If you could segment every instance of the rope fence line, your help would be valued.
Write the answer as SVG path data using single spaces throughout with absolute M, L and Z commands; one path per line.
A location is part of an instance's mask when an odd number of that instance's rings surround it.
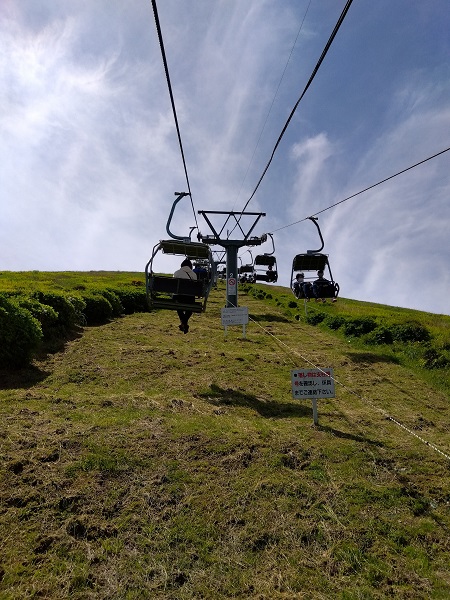
M 331 377 L 335 384 L 339 385 L 349 393 L 353 395 L 363 402 L 369 405 L 372 409 L 381 414 L 384 418 L 403 430 L 440 455 L 450 461 L 450 455 L 445 452 L 432 443 L 427 440 L 408 427 L 396 418 L 391 415 L 383 409 L 379 407 L 366 397 L 361 395 L 350 387 L 333 377 Z M 330 377 L 330 376 L 313 362 L 296 350 L 292 348 L 256 321 L 249 316 L 249 320 L 256 324 L 265 333 L 274 339 L 285 351 L 296 355 L 306 362 L 308 365 Z M 296 363 L 292 360 L 295 367 Z

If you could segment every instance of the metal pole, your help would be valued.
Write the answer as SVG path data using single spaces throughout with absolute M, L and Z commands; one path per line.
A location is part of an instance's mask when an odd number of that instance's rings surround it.
M 231 244 L 226 247 L 227 253 L 227 307 L 238 307 L 238 302 L 237 282 L 238 274 L 238 245 Z
M 318 411 L 317 398 L 313 398 L 312 401 L 313 415 L 313 419 L 314 425 L 318 425 Z

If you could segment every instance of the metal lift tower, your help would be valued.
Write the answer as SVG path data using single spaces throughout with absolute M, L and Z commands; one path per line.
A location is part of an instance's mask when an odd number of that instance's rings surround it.
M 266 213 L 235 212 L 207 211 L 198 211 L 204 218 L 212 232 L 212 235 L 203 236 L 199 234 L 201 241 L 209 245 L 218 245 L 223 247 L 226 251 L 227 260 L 226 265 L 227 274 L 226 278 L 227 284 L 227 307 L 238 307 L 237 283 L 238 271 L 238 249 L 245 246 L 255 246 L 260 245 L 265 242 L 267 238 L 266 234 L 260 237 L 250 237 L 256 225 L 261 217 L 266 216 Z M 219 232 L 215 227 L 210 220 L 210 215 L 226 215 L 225 221 Z M 241 227 L 242 217 L 248 221 L 247 217 L 252 217 L 252 223 L 248 228 L 247 232 Z M 240 239 L 230 239 L 230 235 L 237 229 L 244 236 Z M 230 221 L 233 226 L 230 233 L 225 229 Z M 226 237 L 223 235 L 226 231 Z

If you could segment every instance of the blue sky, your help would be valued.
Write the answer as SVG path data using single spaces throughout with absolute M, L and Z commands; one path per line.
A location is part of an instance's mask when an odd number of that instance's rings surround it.
M 3 0 L 0 6 L 0 182 L 1 270 L 143 270 L 155 243 L 167 237 L 165 226 L 175 192 L 187 189 L 150 0 Z M 318 246 L 316 230 L 309 221 L 286 227 L 450 146 L 450 6 L 447 0 L 355 0 L 325 60 L 295 114 L 266 175 L 247 210 L 267 212 L 254 233 L 274 232 L 280 285 L 289 285 L 293 255 Z M 303 90 L 346 2 L 341 0 L 159 0 L 158 7 L 195 210 L 242 210 L 261 174 L 291 110 Z M 449 314 L 450 151 L 370 191 L 321 214 L 319 220 L 333 272 L 344 297 Z M 172 225 L 173 232 L 184 236 L 195 222 L 189 200 L 179 203 Z M 202 233 L 210 233 L 201 216 L 196 216 Z M 168 260 L 159 270 L 171 270 L 175 265 Z

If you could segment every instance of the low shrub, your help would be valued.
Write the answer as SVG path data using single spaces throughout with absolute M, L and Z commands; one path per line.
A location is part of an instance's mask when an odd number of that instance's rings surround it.
M 15 301 L 17 305 L 29 311 L 33 317 L 39 321 L 42 331 L 44 339 L 48 339 L 54 336 L 54 334 L 58 319 L 58 314 L 52 306 L 43 304 L 36 299 L 27 296 L 18 297 Z
M 97 325 L 106 323 L 113 318 L 113 307 L 107 298 L 103 295 L 99 293 L 87 293 L 83 295 L 83 300 L 85 304 L 84 315 L 88 325 Z
M 428 348 L 424 353 L 423 358 L 421 362 L 423 366 L 427 369 L 432 369 L 447 368 L 450 364 L 450 359 L 443 354 L 439 352 L 434 348 Z
M 370 345 L 376 345 L 393 344 L 393 338 L 391 330 L 387 327 L 383 326 L 378 326 L 371 332 L 365 335 L 363 341 Z
M 340 328 L 346 321 L 345 317 L 338 315 L 329 315 L 324 319 L 323 323 L 329 328 L 333 330 L 336 330 Z
M 290 308 L 298 308 L 298 306 L 297 302 L 292 300 L 293 301 L 289 301 L 288 306 Z
M 112 290 L 119 298 L 124 310 L 125 314 L 131 314 L 137 312 L 148 312 L 148 304 L 145 289 L 137 287 L 133 288 L 127 288 L 115 288 Z
M 390 328 L 394 340 L 402 342 L 426 342 L 431 339 L 431 335 L 427 328 L 418 322 L 412 321 L 392 325 Z
M 450 351 L 450 341 L 448 340 L 443 340 L 441 343 L 441 348 L 446 351 Z
M 305 321 L 309 324 L 314 326 L 322 322 L 327 317 L 326 313 L 320 312 L 309 312 L 306 316 Z
M 85 319 L 84 318 L 85 303 L 82 297 L 77 295 L 71 295 L 67 297 L 74 308 L 76 316 L 76 324 L 84 324 Z
M 39 322 L 28 310 L 17 305 L 3 296 L 0 296 L 0 365 L 4 367 L 20 367 L 24 366 L 30 362 L 43 337 L 42 329 Z
M 112 307 L 113 311 L 113 317 L 119 317 L 124 313 L 124 309 L 120 300 L 117 294 L 111 289 L 108 288 L 106 289 L 95 290 L 95 293 L 98 293 L 104 296 L 108 300 Z
M 344 332 L 346 336 L 359 337 L 372 331 L 377 327 L 377 323 L 373 317 L 363 317 L 361 318 L 356 318 L 348 320 L 343 324 Z
M 75 299 L 61 293 L 36 291 L 31 294 L 31 298 L 35 298 L 42 304 L 51 306 L 56 312 L 58 316 L 56 325 L 60 328 L 61 334 L 67 333 L 77 325 L 79 316 L 75 306 Z

